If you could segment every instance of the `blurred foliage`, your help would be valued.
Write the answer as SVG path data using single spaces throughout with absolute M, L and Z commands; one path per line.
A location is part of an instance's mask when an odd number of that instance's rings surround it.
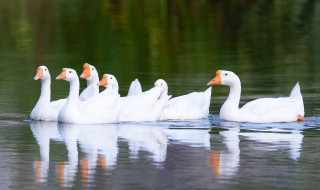
M 320 68 L 319 63 L 320 57 L 318 53 L 320 41 L 320 6 L 318 1 L 312 0 L 279 1 L 263 0 L 258 1 L 240 0 L 138 0 L 133 1 L 121 0 L 55 0 L 15 0 L 1 2 L 0 11 L 0 72 L 1 100 L 16 106 L 13 110 L 17 109 L 28 112 L 37 100 L 40 89 L 39 81 L 32 80 L 38 65 L 47 65 L 53 78 L 58 75 L 62 67 L 73 67 L 80 75 L 83 63 L 88 62 L 96 66 L 100 74 L 113 73 L 119 81 L 121 94 L 125 95 L 131 81 L 135 78 L 139 78 L 145 90 L 151 87 L 157 78 L 164 78 L 169 83 L 169 91 L 174 95 L 205 89 L 205 85 L 214 75 L 217 69 L 231 70 L 237 73 L 250 92 L 250 87 L 259 86 L 263 80 L 266 86 L 275 91 L 278 82 L 288 84 L 287 92 L 298 81 L 319 81 L 319 75 L 313 74 L 299 76 L 303 72 L 311 73 Z M 66 96 L 68 85 L 61 81 L 52 81 L 53 99 Z M 81 87 L 84 88 L 85 82 L 81 79 Z M 226 94 L 227 88 L 220 94 Z M 13 100 L 7 99 L 14 96 Z

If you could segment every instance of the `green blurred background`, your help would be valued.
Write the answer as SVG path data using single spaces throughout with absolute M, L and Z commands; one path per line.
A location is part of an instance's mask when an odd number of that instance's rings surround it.
M 1 1 L 0 12 L 0 104 L 1 112 L 20 113 L 28 114 L 38 99 L 40 90 L 40 82 L 32 80 L 39 65 L 47 65 L 52 75 L 52 99 L 65 97 L 69 91 L 67 82 L 53 80 L 64 66 L 74 68 L 80 76 L 83 63 L 89 62 L 98 69 L 100 76 L 104 73 L 114 74 L 119 82 L 121 95 L 126 95 L 129 83 L 138 77 L 145 90 L 150 89 L 157 78 L 164 78 L 169 85 L 169 93 L 175 96 L 195 91 L 205 90 L 207 82 L 214 76 L 217 69 L 231 70 L 237 73 L 242 81 L 244 94 L 254 96 L 260 94 L 287 95 L 296 82 L 300 81 L 305 98 L 309 100 L 318 97 L 320 77 L 318 73 L 320 66 L 320 3 L 315 0 L 294 0 L 290 1 L 278 0 L 156 0 L 67 0 L 12 0 Z M 213 99 L 211 109 L 216 112 L 225 99 L 228 89 L 217 87 L 213 89 Z M 85 81 L 81 79 L 81 89 L 85 87 Z

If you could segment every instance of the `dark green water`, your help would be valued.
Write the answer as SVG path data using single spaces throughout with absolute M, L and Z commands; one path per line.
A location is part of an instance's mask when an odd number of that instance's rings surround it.
M 55 189 L 63 187 L 79 188 L 142 189 L 318 189 L 320 176 L 319 154 L 320 104 L 320 2 L 315 0 L 271 1 L 267 0 L 255 1 L 240 0 L 236 1 L 218 1 L 200 0 L 194 1 L 168 0 L 110 1 L 15 0 L 0 2 L 0 160 L 0 186 L 5 189 Z M 206 89 L 207 82 L 212 79 L 218 69 L 231 70 L 238 74 L 242 83 L 242 104 L 256 98 L 286 96 L 299 80 L 305 104 L 306 120 L 301 122 L 274 124 L 259 124 L 224 122 L 218 118 L 219 109 L 225 100 L 229 89 L 222 86 L 213 87 L 209 119 L 178 122 L 173 121 L 149 123 L 85 126 L 30 122 L 29 115 L 39 96 L 41 82 L 33 80 L 38 65 L 47 65 L 53 78 L 58 75 L 63 67 L 70 67 L 82 73 L 82 65 L 87 62 L 97 67 L 100 75 L 107 73 L 115 75 L 119 82 L 121 95 L 126 95 L 130 82 L 137 77 L 146 91 L 159 78 L 165 79 L 169 86 L 169 93 L 175 96 Z M 52 81 L 52 99 L 67 97 L 68 87 L 66 82 Z M 81 88 L 85 88 L 85 81 L 81 80 Z

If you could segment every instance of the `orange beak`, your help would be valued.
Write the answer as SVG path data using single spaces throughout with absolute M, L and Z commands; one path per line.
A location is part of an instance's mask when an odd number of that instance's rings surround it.
M 80 74 L 80 78 L 82 78 L 86 79 L 90 77 L 91 76 L 90 69 L 90 65 L 87 63 L 86 62 L 83 66 L 83 71 L 81 75 Z
M 37 80 L 43 77 L 43 69 L 40 67 L 38 67 L 37 72 L 34 78 L 34 80 Z
M 108 78 L 107 74 L 104 74 L 101 81 L 98 83 L 98 86 L 102 86 L 106 87 L 108 84 Z
M 211 81 L 210 80 L 207 84 L 207 86 L 217 85 L 221 84 L 221 72 L 219 69 L 216 73 L 215 79 L 214 77 Z
M 63 68 L 61 73 L 59 73 L 61 74 L 57 76 L 56 79 L 57 80 L 61 79 L 59 80 L 65 80 L 66 78 L 66 68 Z

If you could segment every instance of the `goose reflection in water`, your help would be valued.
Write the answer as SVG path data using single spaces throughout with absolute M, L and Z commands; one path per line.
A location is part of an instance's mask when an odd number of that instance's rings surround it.
M 130 159 L 137 159 L 138 157 L 139 151 L 146 151 L 151 153 L 151 157 L 154 162 L 158 163 L 166 161 L 167 144 L 168 140 L 163 127 L 152 126 L 145 124 L 137 124 L 129 123 L 127 124 L 123 124 L 119 125 L 119 137 L 126 140 L 128 143 L 130 154 Z
M 240 158 L 239 137 L 239 130 L 240 132 L 239 126 L 235 123 L 236 124 L 228 128 L 228 130 L 224 130 L 219 132 L 219 135 L 223 138 L 222 143 L 223 141 L 224 146 L 226 146 L 226 150 L 216 150 L 217 147 L 212 147 L 213 150 L 210 151 L 209 158 L 209 163 L 211 167 L 212 167 L 214 172 L 218 177 L 219 178 L 228 178 L 226 179 L 233 177 L 238 171 Z
M 80 160 L 82 176 L 82 181 L 86 183 L 93 180 L 92 179 L 97 167 L 99 167 L 105 171 L 114 169 L 117 161 L 118 151 L 117 141 L 118 139 L 118 130 L 117 125 L 113 124 L 106 125 L 80 125 L 80 132 L 78 138 L 79 145 L 82 151 L 86 155 Z
M 300 131 L 295 130 L 291 131 L 285 130 L 270 131 L 268 130 L 264 132 L 257 132 L 241 133 L 241 135 L 251 140 L 253 140 L 262 143 L 267 143 L 268 148 L 267 146 L 264 150 L 277 150 L 282 147 L 288 147 L 289 149 L 290 158 L 294 160 L 298 160 L 300 156 L 300 152 L 302 144 L 303 136 Z
M 60 164 L 58 167 L 58 177 L 61 186 L 68 187 L 75 179 L 77 173 L 78 165 L 78 149 L 77 142 L 81 150 L 85 155 L 81 158 L 80 163 L 82 182 L 86 184 L 86 183 L 91 182 L 97 166 L 102 168 L 103 170 L 112 169 L 116 164 L 118 152 L 117 140 L 118 136 L 118 132 L 117 125 L 85 125 L 65 124 L 59 123 L 59 130 L 68 150 L 68 162 Z
M 201 148 L 210 149 L 210 136 L 209 132 L 210 126 L 206 125 L 206 129 L 199 129 L 194 126 L 190 128 L 183 128 L 180 126 L 175 126 L 171 123 L 167 124 L 133 123 L 122 123 L 118 125 L 80 125 L 70 124 L 41 122 L 37 127 L 32 121 L 31 128 L 38 143 L 40 148 L 41 159 L 44 163 L 35 161 L 35 169 L 43 172 L 37 175 L 37 179 L 46 179 L 48 175 L 49 161 L 49 149 L 50 139 L 61 141 L 65 144 L 67 152 L 67 157 L 66 161 L 56 163 L 56 175 L 58 183 L 62 187 L 72 187 L 79 176 L 83 185 L 90 186 L 94 180 L 94 176 L 96 176 L 97 168 L 102 168 L 105 172 L 113 170 L 117 166 L 119 149 L 118 142 L 127 141 L 130 153 L 130 159 L 136 160 L 140 157 L 143 158 L 147 154 L 138 154 L 143 151 L 149 153 L 147 157 L 151 159 L 153 165 L 162 167 L 162 163 L 166 161 L 168 144 L 177 144 L 197 148 Z M 84 153 L 80 155 L 79 151 Z
M 56 122 L 33 121 L 32 121 L 30 123 L 30 128 L 39 146 L 40 156 L 40 160 L 35 160 L 34 163 L 35 177 L 35 181 L 40 183 L 42 182 L 46 182 L 47 180 L 49 167 L 50 145 L 50 140 L 58 140 L 60 139 L 60 135 L 58 131 L 57 124 Z
M 165 130 L 165 132 L 170 140 L 174 144 L 181 144 L 186 145 L 192 147 L 202 147 L 208 149 L 210 149 L 210 135 L 208 130 L 190 129 L 182 128 L 184 129 L 175 128 L 177 129 L 169 129 Z
M 263 150 L 268 151 L 277 151 L 281 148 L 287 148 L 289 152 L 290 158 L 296 161 L 300 158 L 300 155 L 302 146 L 303 136 L 302 132 L 304 128 L 305 130 L 304 122 L 294 122 L 290 123 L 279 123 L 261 124 L 257 124 L 249 123 L 243 124 L 242 128 L 246 130 L 239 134 L 247 139 L 258 142 L 262 145 L 265 145 Z
M 77 141 L 80 131 L 79 132 L 79 127 L 76 125 L 70 124 L 58 123 L 58 128 L 61 135 L 62 139 L 65 143 L 68 154 L 68 160 L 65 162 L 58 162 L 57 166 L 56 167 L 57 176 L 57 180 L 60 186 L 65 187 L 71 187 L 73 182 L 74 182 L 78 171 L 78 150 Z
M 211 149 L 209 157 L 209 161 L 210 165 L 213 169 L 214 173 L 221 179 L 222 178 L 228 179 L 236 175 L 239 169 L 240 164 L 240 149 L 239 145 L 240 141 L 244 141 L 247 139 L 255 142 L 257 151 L 277 151 L 281 148 L 288 148 L 289 153 L 289 157 L 294 160 L 298 160 L 300 156 L 301 147 L 302 147 L 303 136 L 300 130 L 296 129 L 302 129 L 300 125 L 296 126 L 295 124 L 267 124 L 244 124 L 233 122 L 221 122 L 222 126 L 213 127 L 219 131 L 219 136 L 222 137 L 222 142 L 226 147 L 221 150 L 214 146 Z M 263 144 L 263 149 L 257 147 L 257 143 Z

